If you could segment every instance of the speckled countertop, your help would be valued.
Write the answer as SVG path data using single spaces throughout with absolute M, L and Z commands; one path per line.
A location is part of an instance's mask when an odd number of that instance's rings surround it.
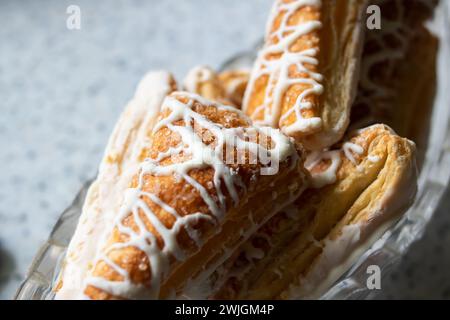
M 207 0 L 99 1 L 58 0 L 44 1 L 3 1 L 0 5 L 0 119 L 0 298 L 10 298 L 23 278 L 36 251 L 43 242 L 60 214 L 88 178 L 93 177 L 109 134 L 126 101 L 130 98 L 139 80 L 148 69 L 170 69 L 180 78 L 192 65 L 201 64 L 216 66 L 239 51 L 251 47 L 261 36 L 271 0 Z M 423 239 L 414 245 L 392 276 L 383 279 L 383 298 L 450 298 L 450 211 L 449 190 Z M 81 8 L 81 30 L 71 30 L 66 28 L 66 8 L 73 3 Z

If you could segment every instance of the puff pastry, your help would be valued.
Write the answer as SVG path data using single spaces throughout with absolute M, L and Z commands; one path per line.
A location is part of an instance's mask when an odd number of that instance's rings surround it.
M 80 286 L 94 260 L 95 253 L 103 233 L 103 227 L 107 222 L 112 220 L 113 216 L 120 206 L 120 199 L 131 182 L 133 176 L 138 169 L 143 153 L 149 146 L 148 135 L 157 119 L 163 101 L 166 96 L 176 89 L 176 83 L 172 75 L 164 71 L 148 72 L 139 84 L 133 99 L 129 102 L 116 125 L 110 138 L 101 163 L 97 177 L 88 190 L 80 219 L 67 251 L 64 263 L 56 285 L 57 293 L 56 297 L 60 299 L 70 299 L 76 297 L 80 290 Z
M 245 92 L 250 76 L 250 70 L 241 69 L 237 70 L 230 70 L 219 73 L 219 78 L 224 86 L 227 96 L 229 99 L 236 107 L 241 108 Z
M 265 43 L 256 60 L 244 98 L 243 109 L 254 121 L 280 129 L 286 134 L 295 138 L 310 150 L 319 150 L 331 146 L 342 138 L 349 123 L 350 111 L 356 93 L 357 79 L 362 46 L 363 27 L 361 19 L 367 2 L 363 0 L 343 0 L 331 1 L 309 0 L 276 0 L 268 23 Z
M 426 150 L 426 142 L 428 135 L 430 118 L 436 87 L 436 60 L 439 43 L 437 38 L 424 26 L 424 21 L 430 17 L 437 2 L 432 0 L 377 0 L 370 3 L 380 6 L 382 17 L 382 30 L 367 30 L 360 72 L 360 80 L 358 92 L 351 116 L 351 130 L 376 123 L 385 123 L 394 129 L 399 135 L 407 137 L 416 142 L 418 150 Z M 418 153 L 418 163 L 422 163 L 423 153 Z M 421 75 L 414 77 L 410 75 Z
M 434 95 L 437 40 L 423 25 L 437 2 L 422 0 L 374 0 L 383 13 L 382 30 L 368 31 L 363 42 L 363 18 L 368 0 L 276 0 L 267 26 L 265 42 L 251 71 L 233 70 L 217 73 L 210 67 L 198 66 L 188 72 L 180 92 L 172 75 L 164 71 L 149 72 L 138 86 L 134 97 L 121 116 L 110 138 L 96 179 L 89 188 L 83 210 L 54 289 L 57 299 L 158 299 L 181 298 L 246 299 L 293 299 L 318 297 L 343 273 L 359 254 L 374 242 L 411 204 L 417 189 L 416 148 L 410 137 L 422 142 L 427 121 L 415 121 L 427 116 Z M 422 75 L 412 79 L 411 72 Z M 352 123 L 349 131 L 350 111 Z
M 120 201 L 120 207 L 114 207 L 108 212 L 84 212 L 76 233 L 91 238 L 90 230 L 84 230 L 83 222 L 97 217 L 96 225 L 99 229 L 95 250 L 89 250 L 89 258 L 84 260 L 84 271 L 77 288 L 66 289 L 66 285 L 74 282 L 71 272 L 63 272 L 56 298 L 125 299 L 148 299 L 173 297 L 190 286 L 196 287 L 197 275 L 212 273 L 255 230 L 283 207 L 294 201 L 307 185 L 309 176 L 302 164 L 302 151 L 288 138 L 275 129 L 253 127 L 250 120 L 237 109 L 209 101 L 195 94 L 184 92 L 174 92 L 165 98 L 156 124 L 142 129 L 146 133 L 141 139 L 148 142 L 139 154 L 136 166 L 127 171 L 132 171 L 129 189 L 118 188 L 116 195 Z M 78 241 L 73 240 L 70 251 L 77 255 Z M 132 134 L 127 142 L 140 144 Z M 281 190 L 276 195 L 272 190 Z
M 216 299 L 285 299 L 309 297 L 319 290 L 324 289 L 339 277 L 340 273 L 331 272 L 340 266 L 356 248 L 369 243 L 405 210 L 412 201 L 416 190 L 415 145 L 410 141 L 399 137 L 389 128 L 383 125 L 376 125 L 360 131 L 337 150 L 312 153 L 305 164 L 310 170 L 317 188 L 307 190 L 290 206 L 272 218 L 229 259 L 209 280 L 210 289 Z
M 211 68 L 207 66 L 196 66 L 190 70 L 184 79 L 183 84 L 183 89 L 189 92 L 198 94 L 203 97 L 210 100 L 224 103 L 228 105 L 232 105 L 233 101 L 228 94 L 224 85 L 218 74 Z

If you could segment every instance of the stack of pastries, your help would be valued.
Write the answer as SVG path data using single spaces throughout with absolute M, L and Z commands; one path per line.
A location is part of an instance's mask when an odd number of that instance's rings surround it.
M 111 135 L 96 179 L 89 188 L 79 221 L 53 289 L 57 299 L 296 299 L 319 297 L 343 273 L 350 264 L 405 212 L 414 199 L 417 186 L 416 145 L 408 137 L 423 142 L 421 135 L 427 127 L 427 110 L 432 105 L 437 39 L 423 26 L 437 3 L 423 0 L 275 0 L 267 27 L 264 43 L 251 70 L 230 70 L 218 72 L 206 66 L 193 67 L 179 87 L 173 76 L 165 71 L 149 72 L 142 80 Z M 374 4 L 382 9 L 382 30 L 366 30 L 366 8 Z M 421 73 L 420 79 L 411 79 L 411 69 Z

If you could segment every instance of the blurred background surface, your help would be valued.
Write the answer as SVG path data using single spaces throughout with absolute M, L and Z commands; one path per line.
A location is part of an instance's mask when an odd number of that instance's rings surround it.
M 272 0 L 221 0 L 75 1 L 55 0 L 27 1 L 1 0 L 0 5 L 0 122 L 0 298 L 11 298 L 25 274 L 38 248 L 45 240 L 61 212 L 67 207 L 84 182 L 94 176 L 109 134 L 125 104 L 131 97 L 140 78 L 150 69 L 167 69 L 175 73 L 179 81 L 193 65 L 204 64 L 217 67 L 229 57 L 252 46 L 261 38 Z M 448 190 L 440 207 L 422 240 L 415 244 L 392 275 L 383 277 L 381 298 L 450 298 L 450 190 Z M 68 5 L 78 5 L 81 10 L 81 30 L 69 30 L 66 26 Z

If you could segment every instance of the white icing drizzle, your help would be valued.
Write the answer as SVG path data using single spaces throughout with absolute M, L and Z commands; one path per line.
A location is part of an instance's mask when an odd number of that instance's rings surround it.
M 311 172 L 312 180 L 312 188 L 321 188 L 327 185 L 332 184 L 336 181 L 337 177 L 337 171 L 342 163 L 340 150 L 335 150 L 331 151 L 325 150 L 327 151 L 315 151 L 310 153 L 307 157 L 305 163 L 305 168 Z M 331 162 L 326 170 L 318 172 L 313 171 L 313 168 L 323 161 L 330 160 Z
M 260 224 L 252 223 L 252 227 L 246 232 L 240 232 L 243 238 L 244 244 L 240 243 L 231 248 L 225 248 L 225 255 L 215 263 L 202 271 L 201 275 L 194 279 L 191 279 L 184 291 L 182 297 L 192 299 L 206 299 L 212 296 L 224 283 L 228 278 L 236 278 L 241 280 L 254 264 L 256 260 L 262 259 L 266 253 L 262 250 L 255 248 L 251 242 L 257 238 L 264 239 L 269 245 L 273 246 L 270 236 L 258 230 L 261 226 L 268 222 L 273 215 L 268 214 Z M 242 249 L 246 246 L 246 251 L 244 254 L 247 262 L 240 267 L 234 266 L 230 270 L 225 263 L 237 249 Z M 273 213 L 285 211 L 285 208 L 289 207 L 295 199 L 297 199 L 307 186 L 305 186 L 294 193 L 290 193 L 289 198 L 285 203 L 277 205 L 274 209 Z M 219 277 L 218 281 L 211 281 L 211 275 L 215 272 Z
M 214 77 L 214 73 L 212 69 L 207 66 L 198 66 L 191 69 L 186 76 L 183 82 L 183 86 L 185 90 L 194 93 L 198 93 L 199 89 L 199 83 L 200 83 L 212 80 Z
M 350 142 L 345 142 L 342 148 L 346 157 L 355 165 L 357 165 L 357 162 L 352 152 L 357 153 L 355 154 L 362 155 L 364 152 L 364 148 L 357 144 Z
M 362 64 L 362 73 L 360 82 L 363 89 L 373 90 L 375 96 L 386 95 L 389 89 L 375 82 L 370 77 L 370 72 L 374 66 L 384 61 L 395 61 L 403 58 L 406 52 L 407 42 L 407 33 L 412 31 L 405 27 L 403 23 L 403 18 L 405 11 L 404 5 L 399 1 L 394 0 L 399 17 L 397 20 L 391 20 L 383 19 L 382 29 L 378 32 L 367 32 L 367 38 L 366 42 L 375 41 L 382 49 L 377 51 L 369 56 L 364 57 Z M 387 34 L 392 35 L 396 40 L 400 47 L 401 48 L 391 48 L 384 40 Z M 390 73 L 392 73 L 395 62 L 390 65 Z M 381 6 L 387 1 L 378 1 Z
M 250 71 L 245 69 L 241 69 L 243 70 L 238 70 L 234 71 L 235 75 L 230 79 L 226 80 L 225 83 L 224 87 L 227 95 L 229 97 L 239 105 L 241 105 L 243 97 L 239 95 L 239 88 L 244 85 L 247 85 L 249 78 Z
M 244 251 L 245 256 L 248 261 L 250 261 L 254 259 L 261 259 L 265 256 L 265 252 L 260 248 L 255 247 L 252 242 L 253 241 L 247 241 L 243 246 L 242 250 Z
M 270 128 L 248 128 L 272 138 L 272 149 L 268 150 L 262 146 L 250 141 L 246 141 L 243 134 L 247 128 L 228 128 L 212 122 L 192 109 L 195 101 L 214 106 L 219 110 L 237 113 L 246 120 L 245 115 L 235 108 L 221 105 L 206 100 L 197 95 L 184 92 L 174 93 L 165 99 L 162 110 L 168 112 L 168 116 L 160 120 L 153 128 L 153 133 L 165 127 L 179 135 L 181 140 L 178 146 L 161 153 L 155 158 L 148 158 L 140 166 L 137 187 L 128 190 L 114 225 L 122 235 L 126 235 L 128 240 L 122 243 L 115 243 L 97 253 L 97 261 L 103 261 L 123 277 L 123 281 L 110 281 L 101 277 L 88 276 L 84 282 L 84 287 L 90 285 L 114 295 L 125 298 L 158 298 L 161 285 L 170 273 L 170 257 L 182 262 L 188 257 L 177 241 L 177 236 L 181 229 L 185 228 L 190 237 L 196 242 L 199 247 L 203 244 L 201 237 L 190 227 L 200 220 L 204 219 L 220 225 L 223 221 L 228 208 L 223 190 L 222 182 L 236 207 L 239 203 L 239 190 L 246 190 L 240 177 L 233 169 L 225 164 L 223 158 L 223 149 L 230 141 L 234 142 L 233 146 L 239 151 L 256 152 L 262 151 L 270 155 L 271 162 L 281 163 L 291 156 L 295 166 L 297 155 L 293 142 L 277 130 Z M 157 196 L 143 191 L 144 179 L 145 175 L 162 176 L 177 176 L 198 191 L 209 210 L 209 214 L 199 212 L 182 216 Z M 133 283 L 126 271 L 108 258 L 108 253 L 113 250 L 131 247 L 135 247 L 146 254 L 150 265 L 151 281 L 149 287 Z M 188 174 L 193 169 L 199 169 L 211 166 L 214 170 L 213 184 L 218 198 L 213 198 L 203 186 Z M 146 198 L 176 218 L 172 228 L 167 228 L 142 198 Z M 216 137 L 214 146 L 206 145 L 194 130 L 194 125 L 207 130 Z M 155 235 L 148 231 L 139 213 L 143 213 L 163 239 L 163 248 L 158 247 Z M 162 165 L 160 161 L 175 156 L 190 155 L 188 159 L 182 162 Z M 124 219 L 131 214 L 138 229 L 137 232 L 123 224 Z M 177 98 L 187 98 L 188 103 L 183 103 Z
M 298 279 L 299 283 L 294 283 L 289 286 L 285 293 L 289 299 L 311 299 L 310 294 L 319 289 L 325 289 L 320 287 L 333 272 L 337 268 L 341 267 L 342 259 L 347 255 L 349 250 L 359 242 L 361 237 L 361 224 L 351 224 L 343 227 L 341 235 L 335 239 L 330 239 L 329 236 L 317 244 L 315 244 L 323 249 L 320 255 L 313 263 L 306 275 L 301 275 Z
M 301 111 L 312 107 L 311 103 L 305 100 L 309 95 L 322 95 L 323 87 L 321 83 L 323 75 L 309 70 L 305 64 L 316 65 L 320 62 L 317 60 L 318 48 L 313 48 L 298 52 L 291 52 L 290 48 L 298 38 L 321 28 L 321 21 L 309 21 L 293 26 L 288 25 L 289 19 L 301 8 L 305 6 L 321 7 L 321 0 L 296 0 L 289 2 L 282 0 L 276 0 L 267 26 L 266 37 L 266 46 L 259 52 L 244 99 L 244 109 L 246 111 L 257 80 L 265 75 L 269 78 L 263 104 L 257 107 L 251 116 L 254 120 L 262 111 L 264 116 L 262 120 L 255 120 L 258 123 L 275 127 L 279 127 L 279 121 L 283 121 L 295 113 L 296 121 L 282 130 L 288 135 L 298 131 L 308 132 L 322 126 L 322 121 L 319 117 L 305 118 L 301 115 Z M 290 87 L 297 84 L 305 84 L 311 86 L 298 96 L 293 107 L 281 117 L 282 100 L 285 93 Z M 305 73 L 307 77 L 291 78 L 288 71 L 292 66 L 296 67 L 298 72 Z M 276 32 L 271 30 L 275 20 L 281 13 L 285 13 Z M 274 55 L 281 55 L 276 59 L 268 58 Z M 271 43 L 273 38 L 278 39 L 277 43 Z
M 139 157 L 143 149 L 147 147 L 149 142 L 145 137 L 157 118 L 164 98 L 172 91 L 173 79 L 169 73 L 164 71 L 153 71 L 146 74 L 137 87 L 134 97 L 129 103 L 120 117 L 108 142 L 99 170 L 98 177 L 89 188 L 78 225 L 70 243 L 68 249 L 60 275 L 62 286 L 56 294 L 55 299 L 72 299 L 79 298 L 79 293 L 82 289 L 82 282 L 88 271 L 89 266 L 93 263 L 101 239 L 112 223 L 114 215 L 118 212 L 123 195 L 139 166 Z
M 232 96 L 235 94 L 239 87 L 246 83 L 247 79 L 245 75 L 245 73 L 247 73 L 248 72 L 243 70 L 244 71 L 240 71 L 241 74 L 239 74 L 228 81 L 227 85 L 226 86 L 226 92 L 228 96 Z
M 369 155 L 368 158 L 369 161 L 373 163 L 376 163 L 380 161 L 382 159 L 379 156 L 375 155 Z
M 373 30 L 366 33 L 366 44 L 376 45 L 377 50 L 370 53 L 365 52 L 361 62 L 360 73 L 360 80 L 358 94 L 355 102 L 355 106 L 364 106 L 369 108 L 369 114 L 361 120 L 352 124 L 352 128 L 358 128 L 372 123 L 378 119 L 373 119 L 378 113 L 385 114 L 385 110 L 378 109 L 391 108 L 391 105 L 377 104 L 372 101 L 377 100 L 387 99 L 395 95 L 397 89 L 384 81 L 379 82 L 379 78 L 372 76 L 374 71 L 383 63 L 384 78 L 394 78 L 398 63 L 403 59 L 408 52 L 411 40 L 415 33 L 415 29 L 410 27 L 405 21 L 408 11 L 408 2 L 417 2 L 423 4 L 431 11 L 433 7 L 432 1 L 428 0 L 377 0 L 372 2 L 380 7 L 383 13 L 391 5 L 395 5 L 395 9 L 388 9 L 397 13 L 395 19 L 388 19 L 384 14 L 382 17 L 382 26 L 381 30 Z

